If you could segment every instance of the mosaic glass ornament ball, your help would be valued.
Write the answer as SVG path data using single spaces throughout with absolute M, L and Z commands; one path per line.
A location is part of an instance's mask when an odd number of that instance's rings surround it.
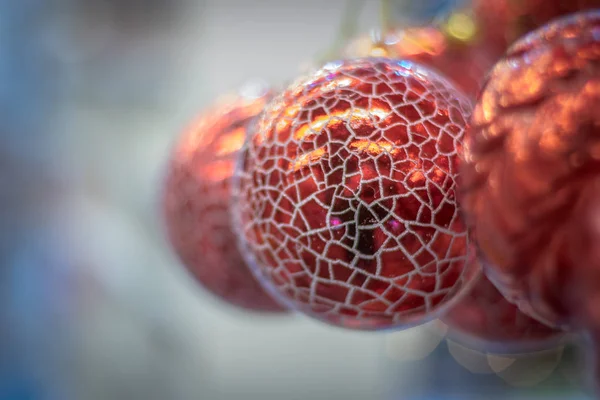
M 474 21 L 467 14 L 454 14 L 449 21 L 457 20 L 446 25 L 449 31 L 440 26 L 431 26 L 417 27 L 395 30 L 382 35 L 378 33 L 362 36 L 350 42 L 346 47 L 343 54 L 348 58 L 372 56 L 384 56 L 392 58 L 408 59 L 425 65 L 439 72 L 449 79 L 470 97 L 475 98 L 478 94 L 486 74 L 503 54 L 505 49 L 500 52 L 494 52 L 492 48 L 483 45 L 477 34 L 477 28 Z M 457 25 L 461 27 L 460 31 Z
M 298 80 L 270 103 L 249 137 L 238 163 L 234 188 L 234 225 L 238 231 L 244 253 L 256 274 L 286 304 L 320 320 L 343 327 L 358 329 L 402 328 L 435 318 L 438 312 L 451 304 L 477 273 L 466 264 L 468 235 L 457 208 L 455 186 L 459 148 L 471 106 L 467 98 L 448 81 L 429 69 L 407 61 L 395 61 L 384 58 L 367 58 L 329 63 L 313 75 Z
M 255 86 L 254 90 L 225 98 L 201 115 L 178 139 L 168 164 L 166 180 L 163 190 L 163 210 L 166 229 L 171 245 L 187 269 L 202 286 L 221 300 L 245 310 L 264 312 L 280 312 L 284 309 L 266 293 L 250 271 L 237 248 L 235 235 L 232 230 L 229 212 L 231 180 L 236 156 L 243 144 L 248 126 L 262 110 L 266 102 L 271 96 L 270 92 Z
M 600 0 L 473 0 L 473 9 L 477 19 L 481 21 L 482 31 L 488 45 L 505 49 L 524 35 L 548 23 L 553 19 L 573 13 L 600 7 Z
M 586 12 L 555 21 L 523 38 L 510 49 L 506 58 L 495 67 L 474 111 L 471 128 L 466 135 L 464 157 L 461 173 L 462 205 L 469 225 L 474 229 L 481 252 L 489 263 L 485 268 L 487 275 L 510 300 L 518 303 L 522 310 L 549 324 L 570 326 L 574 311 L 582 309 L 581 304 L 574 304 L 575 299 L 581 299 L 582 281 L 575 278 L 588 267 L 577 261 L 577 254 L 573 250 L 581 240 L 581 226 L 577 220 L 578 208 L 600 173 L 600 44 L 598 33 L 600 26 L 600 12 Z
M 559 345 L 566 336 L 565 332 L 550 327 L 530 317 L 524 313 L 515 305 L 506 300 L 486 276 L 482 275 L 477 280 L 467 295 L 461 298 L 440 320 L 449 327 L 448 335 L 459 342 L 472 349 L 501 354 L 513 354 L 550 349 Z M 472 262 L 477 262 L 475 258 Z

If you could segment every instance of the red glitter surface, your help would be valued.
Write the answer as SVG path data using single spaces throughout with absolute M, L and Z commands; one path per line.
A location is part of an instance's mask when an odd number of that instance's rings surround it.
M 539 319 L 558 325 L 587 324 L 573 319 L 584 308 L 582 304 L 591 293 L 585 294 L 583 281 L 579 278 L 591 266 L 578 261 L 579 257 L 573 250 L 581 243 L 583 231 L 578 215 L 593 181 L 600 177 L 600 43 L 598 39 L 600 12 L 588 12 L 557 21 L 523 39 L 510 50 L 505 60 L 496 66 L 473 113 L 472 126 L 466 137 L 461 187 L 462 201 L 469 225 L 474 228 L 480 249 L 490 263 L 486 270 L 487 275 L 510 300 L 517 301 L 523 310 Z
M 240 233 L 249 263 L 265 281 L 287 304 L 326 322 L 356 329 L 373 329 L 405 326 L 422 322 L 435 316 L 435 312 L 450 301 L 472 276 L 466 262 L 468 236 L 458 212 L 454 193 L 458 159 L 457 153 L 470 110 L 470 102 L 447 81 L 431 71 L 408 62 L 372 58 L 331 63 L 312 76 L 298 81 L 270 103 L 252 135 L 238 167 L 239 182 L 236 187 L 235 224 Z

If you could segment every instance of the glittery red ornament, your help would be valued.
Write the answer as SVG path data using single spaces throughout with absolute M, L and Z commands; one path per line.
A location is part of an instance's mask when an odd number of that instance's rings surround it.
M 460 14 L 461 21 L 454 24 L 463 23 L 464 32 L 455 32 L 455 35 L 462 34 L 460 39 L 440 27 L 429 26 L 408 28 L 389 32 L 381 37 L 377 35 L 367 35 L 360 37 L 349 43 L 343 54 L 348 58 L 381 55 L 394 58 L 406 59 L 417 62 L 438 71 L 450 80 L 471 97 L 476 97 L 480 89 L 486 74 L 503 54 L 503 52 L 494 52 L 477 37 L 477 28 L 474 21 L 464 14 Z M 460 18 L 458 13 L 454 18 Z
M 164 214 L 169 238 L 173 248 L 192 275 L 207 289 L 219 298 L 244 309 L 266 312 L 279 312 L 284 310 L 263 289 L 251 273 L 237 249 L 237 240 L 231 228 L 229 211 L 231 178 L 236 157 L 243 143 L 248 125 L 261 111 L 271 95 L 262 91 L 253 94 L 234 96 L 223 101 L 205 112 L 186 130 L 177 143 L 169 163 L 163 201 Z
M 517 306 L 507 301 L 486 276 L 480 276 L 467 295 L 460 299 L 440 320 L 450 328 L 449 335 L 454 339 L 473 349 L 495 352 L 501 354 L 510 354 L 543 350 L 555 347 L 565 338 L 565 332 L 551 328 L 528 316 L 519 310 Z
M 413 325 L 435 317 L 466 284 L 473 275 L 466 261 L 468 236 L 458 212 L 454 194 L 458 151 L 471 104 L 453 85 L 430 70 L 407 61 L 393 61 L 382 57 L 330 63 L 312 76 L 299 80 L 270 103 L 249 139 L 236 171 L 239 178 L 235 186 L 234 221 L 250 264 L 267 285 L 289 305 L 326 322 L 356 329 L 376 329 Z
M 600 7 L 600 0 L 473 0 L 473 7 L 474 12 L 482 27 L 482 34 L 488 46 L 499 49 L 505 49 L 522 36 L 542 26 L 555 18 L 581 11 Z
M 490 264 L 486 272 L 499 289 L 511 299 L 518 302 L 523 310 L 539 319 L 559 325 L 586 325 L 588 316 L 579 316 L 592 293 L 583 291 L 585 284 L 578 276 L 585 276 L 589 266 L 579 261 L 580 254 L 572 250 L 582 243 L 581 203 L 593 186 L 590 182 L 600 177 L 600 42 L 600 12 L 588 12 L 557 21 L 519 41 L 509 52 L 506 59 L 494 69 L 473 114 L 473 125 L 466 138 L 461 189 L 464 193 L 462 203 L 470 225 L 474 228 L 480 248 Z

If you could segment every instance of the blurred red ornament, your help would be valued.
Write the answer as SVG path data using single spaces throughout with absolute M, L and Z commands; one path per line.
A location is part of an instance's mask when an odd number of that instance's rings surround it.
M 467 266 L 467 232 L 459 215 L 454 194 L 459 149 L 471 104 L 453 85 L 430 70 L 407 61 L 393 61 L 382 57 L 330 63 L 312 76 L 299 80 L 269 104 L 248 141 L 236 173 L 234 219 L 249 263 L 286 304 L 329 323 L 356 329 L 376 329 L 414 325 L 435 317 L 475 275 Z
M 230 97 L 206 111 L 186 130 L 176 144 L 168 169 L 163 201 L 164 214 L 169 238 L 174 249 L 186 267 L 203 286 L 221 299 L 244 309 L 267 312 L 284 311 L 263 289 L 254 277 L 237 249 L 237 240 L 231 228 L 229 210 L 231 194 L 230 187 L 235 160 L 243 143 L 249 123 L 255 119 L 271 96 L 268 92 L 257 87 L 253 93 Z
M 377 34 L 367 35 L 356 39 L 349 44 L 344 51 L 344 55 L 349 58 L 369 56 L 383 56 L 402 59 L 406 59 L 420 63 L 438 71 L 449 79 L 467 94 L 473 98 L 477 96 L 486 75 L 498 59 L 503 55 L 504 51 L 495 51 L 480 40 L 476 23 L 469 15 L 462 13 L 454 13 L 443 26 L 436 27 L 432 26 L 408 28 L 392 31 L 382 35 Z
M 482 27 L 482 34 L 487 45 L 501 50 L 505 49 L 522 36 L 546 24 L 555 18 L 582 11 L 600 7 L 600 0 L 473 0 L 473 7 L 474 12 Z
M 461 203 L 478 240 L 479 247 L 490 263 L 486 269 L 488 276 L 509 299 L 517 302 L 523 310 L 539 319 L 558 325 L 586 325 L 590 315 L 580 315 L 593 294 L 584 290 L 590 285 L 579 277 L 587 275 L 594 266 L 581 260 L 585 252 L 573 250 L 581 247 L 584 230 L 581 218 L 583 203 L 593 188 L 592 182 L 600 177 L 600 38 L 600 12 L 587 12 L 556 21 L 520 40 L 494 69 L 473 114 L 473 125 L 466 137 L 461 187 L 464 194 Z
M 510 354 L 543 350 L 555 347 L 565 336 L 565 332 L 547 326 L 521 312 L 517 306 L 507 301 L 486 276 L 481 275 L 467 295 L 460 299 L 440 320 L 450 328 L 449 335 L 470 348 L 502 354 Z

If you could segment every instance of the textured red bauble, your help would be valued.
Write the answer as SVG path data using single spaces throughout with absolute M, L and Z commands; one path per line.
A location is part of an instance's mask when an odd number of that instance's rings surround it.
M 178 140 L 169 163 L 163 195 L 163 210 L 169 239 L 175 251 L 183 263 L 202 286 L 222 300 L 247 310 L 267 312 L 284 311 L 262 288 L 247 267 L 237 248 L 237 240 L 231 228 L 229 209 L 231 193 L 230 188 L 235 159 L 244 141 L 248 125 L 262 110 L 266 102 L 272 96 L 267 92 L 260 90 L 254 94 L 230 96 L 204 112 L 183 134 Z
M 456 303 L 440 320 L 449 327 L 449 336 L 470 348 L 502 354 L 512 354 L 549 349 L 558 345 L 566 336 L 565 332 L 547 326 L 523 313 L 517 306 L 507 301 L 486 276 L 482 275 L 478 279 L 469 292 Z
M 430 70 L 407 61 L 395 61 L 383 58 L 367 58 L 330 63 L 313 75 L 299 80 L 269 104 L 248 140 L 236 171 L 234 215 L 244 254 L 259 277 L 288 305 L 329 323 L 359 329 L 376 329 L 413 325 L 435 317 L 440 309 L 447 306 L 473 275 L 466 264 L 468 236 L 458 211 L 454 192 L 458 159 L 457 155 L 471 104 L 451 83 Z
M 598 34 L 600 27 L 600 12 L 588 12 L 557 21 L 519 41 L 509 52 L 506 58 L 495 67 L 475 109 L 470 130 L 467 135 L 462 170 L 462 203 L 470 226 L 474 228 L 479 246 L 489 263 L 485 271 L 502 292 L 536 318 L 558 325 L 586 324 L 573 319 L 584 309 L 583 282 L 579 277 L 591 266 L 578 261 L 581 252 L 573 251 L 581 245 L 582 226 L 578 215 L 586 209 L 582 205 L 592 182 L 600 177 L 600 42 Z

